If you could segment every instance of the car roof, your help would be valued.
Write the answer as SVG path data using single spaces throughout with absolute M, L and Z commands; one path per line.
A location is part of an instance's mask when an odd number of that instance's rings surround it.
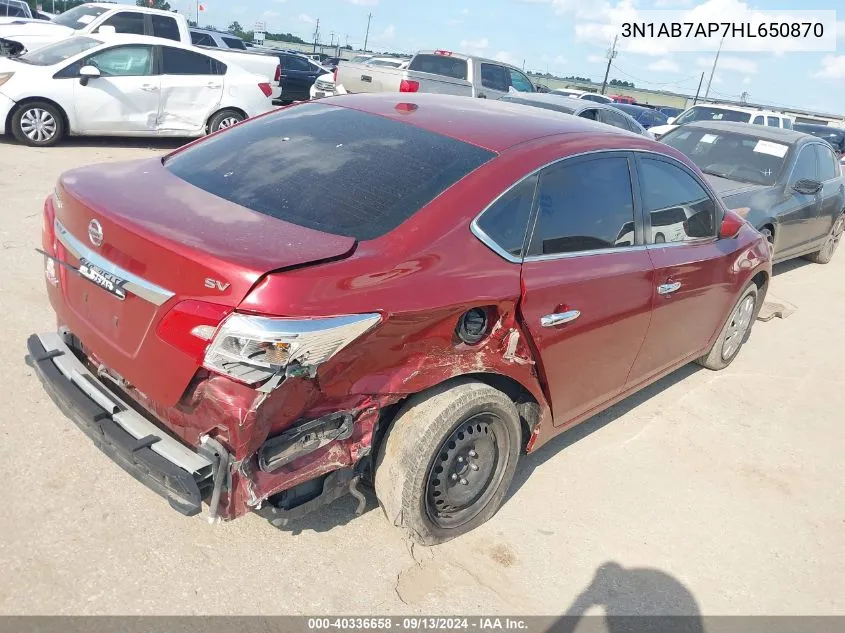
M 77 6 L 92 6 L 109 10 L 114 9 L 123 9 L 153 14 L 173 15 L 173 11 L 159 9 L 138 5 L 129 5 L 113 2 L 87 2 L 82 5 Z
M 640 113 L 643 112 L 655 112 L 651 108 L 647 108 L 636 104 L 616 103 L 612 106 L 624 112 L 632 111 Z
M 601 135 L 613 135 L 646 139 L 631 132 L 596 122 L 554 111 L 501 101 L 424 93 L 405 94 L 397 93 L 361 93 L 335 97 L 319 102 L 328 105 L 345 107 L 393 119 L 496 152 L 502 152 L 516 145 L 545 137 L 581 133 Z
M 515 66 L 506 62 L 484 57 L 448 51 L 444 51 L 440 48 L 435 50 L 421 50 L 416 53 L 416 55 L 421 55 L 440 56 L 465 60 L 472 59 L 479 62 L 512 68 L 521 72 L 524 72 Z
M 505 96 L 516 98 L 527 101 L 567 107 L 572 109 L 576 113 L 584 110 L 598 107 L 606 109 L 614 107 L 609 103 L 598 102 L 551 93 L 510 93 Z
M 759 125 L 747 123 L 718 121 L 696 121 L 684 125 L 677 129 L 692 128 L 711 130 L 719 132 L 743 134 L 764 140 L 789 144 L 793 144 L 803 140 L 816 138 L 808 134 L 794 130 Z

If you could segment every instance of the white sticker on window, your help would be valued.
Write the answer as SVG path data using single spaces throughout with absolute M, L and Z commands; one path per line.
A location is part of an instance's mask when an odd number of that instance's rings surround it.
M 713 134 L 706 134 L 701 137 L 700 142 L 705 143 L 713 143 L 717 140 L 718 136 Z
M 788 146 L 763 140 L 759 140 L 754 148 L 754 152 L 762 153 L 782 158 L 785 156 L 788 150 Z
M 86 24 L 86 25 L 92 22 L 98 16 L 90 15 L 81 15 L 77 20 L 78 23 L 82 24 Z

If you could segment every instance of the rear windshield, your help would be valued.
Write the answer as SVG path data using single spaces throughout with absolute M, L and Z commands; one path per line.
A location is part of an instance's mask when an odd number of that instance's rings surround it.
M 466 80 L 468 75 L 466 60 L 442 55 L 435 55 L 419 54 L 412 59 L 409 66 L 409 70 L 429 73 L 459 79 Z
M 167 159 L 165 165 L 173 174 L 193 185 L 222 198 L 266 215 L 312 229 L 362 240 L 374 239 L 394 229 L 446 189 L 494 156 L 490 151 L 383 117 L 348 109 L 318 104 L 303 104 L 242 124 L 197 144 Z
M 696 106 L 688 110 L 673 122 L 677 125 L 682 125 L 697 121 L 706 121 L 710 120 L 719 121 L 726 121 L 748 123 L 751 119 L 751 113 L 720 108 L 716 108 L 705 106 Z

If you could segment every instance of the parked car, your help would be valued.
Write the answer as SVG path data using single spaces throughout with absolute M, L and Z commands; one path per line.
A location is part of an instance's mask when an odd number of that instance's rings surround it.
M 334 72 L 321 75 L 317 77 L 309 92 L 309 98 L 312 100 L 338 95 L 337 87 L 334 81 Z
M 805 133 L 821 138 L 829 142 L 839 157 L 845 156 L 845 129 L 838 128 L 826 125 L 799 123 L 795 123 L 793 129 Z
M 535 88 L 525 73 L 513 66 L 497 61 L 440 50 L 419 52 L 411 60 L 407 69 L 378 67 L 362 63 L 344 62 L 338 66 L 335 81 L 338 91 L 342 93 L 379 92 L 431 93 L 497 99 L 513 90 L 519 92 L 534 92 Z
M 184 15 L 174 12 L 138 6 L 104 3 L 85 3 L 66 11 L 49 22 L 37 20 L 29 21 L 17 21 L 7 24 L 0 24 L 0 47 L 15 56 L 76 35 L 107 35 L 111 32 L 138 35 L 145 35 L 190 45 L 192 41 L 188 23 Z M 248 71 L 262 76 L 274 87 L 278 83 L 280 70 L 274 57 L 233 50 L 221 50 L 215 56 L 230 65 L 237 65 Z
M 738 106 L 714 104 L 699 104 L 691 107 L 676 118 L 669 117 L 667 124 L 653 127 L 651 131 L 659 138 L 679 126 L 696 121 L 729 121 L 754 124 L 764 126 L 792 129 L 793 122 L 791 118 L 780 113 Z
M 613 99 L 604 95 L 592 92 L 574 89 L 554 89 L 549 92 L 554 95 L 576 98 L 606 104 L 613 103 Z
M 665 125 L 668 119 L 665 115 L 658 111 L 636 105 L 632 105 L 623 103 L 615 103 L 614 107 L 628 115 L 640 124 L 644 129 L 649 129 L 655 126 Z
M 28 338 L 29 361 L 58 406 L 110 457 L 186 515 L 198 514 L 206 499 L 211 519 L 232 519 L 254 510 L 279 526 L 345 494 L 370 481 L 389 521 L 423 544 L 440 543 L 490 520 L 505 498 L 521 451 L 532 452 L 554 436 L 694 359 L 714 371 L 730 365 L 747 338 L 771 276 L 769 247 L 761 235 L 723 205 L 692 162 L 666 145 L 575 117 L 539 110 L 530 117 L 517 105 L 445 95 L 352 95 L 286 108 L 157 158 L 76 169 L 62 176 L 43 211 L 46 289 L 60 329 Z M 642 240 L 650 213 L 679 206 L 696 209 L 683 239 L 670 248 Z M 619 229 L 632 221 L 636 229 L 630 247 L 614 243 Z
M 35 17 L 28 3 L 23 0 L 0 0 L 0 16 L 4 17 L 33 19 Z
M 135 35 L 101 35 L 73 37 L 28 53 L 18 59 L 0 59 L 0 132 L 13 135 L 20 142 L 35 146 L 52 146 L 66 135 L 160 136 L 191 137 L 213 132 L 272 109 L 272 87 L 262 78 L 217 58 L 212 53 L 157 38 Z
M 636 103 L 636 101 L 633 97 L 622 95 L 610 95 L 610 99 L 615 103 L 626 104 L 632 105 Z
M 591 102 L 575 98 L 558 96 L 553 94 L 513 94 L 503 96 L 500 100 L 532 107 L 555 111 L 603 123 L 653 139 L 653 135 L 631 117 L 613 106 Z
M 667 106 L 656 106 L 656 110 L 662 113 L 667 117 L 678 117 L 683 111 L 683 109 L 675 107 Z
M 285 52 L 278 52 L 274 54 L 279 59 L 281 70 L 279 84 L 281 95 L 277 100 L 284 105 L 297 101 L 302 101 L 310 99 L 311 89 L 317 78 L 330 73 L 330 71 L 304 55 Z
M 192 44 L 206 47 L 239 50 L 244 51 L 249 50 L 242 38 L 230 33 L 224 33 L 209 29 L 201 29 L 194 27 L 190 27 L 190 36 Z
M 845 228 L 845 179 L 830 145 L 810 135 L 795 131 L 716 121 L 691 123 L 666 135 L 662 141 L 687 155 L 706 174 L 711 185 L 722 197 L 728 207 L 734 209 L 760 230 L 773 247 L 775 262 L 802 256 L 816 263 L 828 263 L 835 253 Z

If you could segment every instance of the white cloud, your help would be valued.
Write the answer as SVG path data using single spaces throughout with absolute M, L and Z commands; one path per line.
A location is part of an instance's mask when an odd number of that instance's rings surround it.
M 558 55 L 553 60 L 553 62 L 557 65 L 564 65 L 567 63 L 567 59 L 565 57 Z
M 468 8 L 465 8 L 461 10 L 461 14 L 464 15 L 468 15 L 470 12 Z
M 845 55 L 833 56 L 835 55 L 827 55 L 822 60 L 821 68 L 812 76 L 822 79 L 845 79 Z
M 316 23 L 316 20 L 310 16 L 304 13 L 303 13 L 298 16 L 298 20 L 301 22 L 312 25 Z
M 692 0 L 655 0 L 654 7 L 660 9 L 683 7 L 689 6 L 692 2 Z
M 461 40 L 460 45 L 461 49 L 475 51 L 481 51 L 487 49 L 489 46 L 489 42 L 488 38 L 481 38 L 474 40 Z
M 492 58 L 498 61 L 516 66 L 518 66 L 522 63 L 514 57 L 510 52 L 504 51 L 498 51 Z
M 395 35 L 395 27 L 392 23 L 380 34 L 380 39 L 385 40 L 390 40 L 394 39 Z
M 749 85 L 753 82 L 752 81 L 751 77 L 745 77 L 743 80 L 743 85 Z
M 606 63 L 606 57 L 599 55 L 589 55 L 587 58 L 587 62 L 593 64 Z
M 266 10 L 260 15 L 265 19 L 279 17 L 282 15 L 280 13 L 274 10 Z
M 378 4 L 380 0 L 346 0 L 350 3 L 354 5 L 365 6 L 374 6 Z
M 739 57 L 732 56 L 720 55 L 717 65 L 717 70 L 724 71 L 731 71 L 749 74 L 756 74 L 758 71 L 758 65 L 755 61 Z M 702 68 L 711 68 L 715 59 L 707 57 L 700 57 L 696 59 L 696 64 Z
M 661 72 L 678 73 L 681 69 L 677 62 L 667 58 L 664 58 L 651 63 L 647 66 L 647 70 L 655 72 Z
M 446 21 L 446 25 L 452 27 L 457 26 L 463 24 L 464 20 L 457 18 L 453 18 Z

